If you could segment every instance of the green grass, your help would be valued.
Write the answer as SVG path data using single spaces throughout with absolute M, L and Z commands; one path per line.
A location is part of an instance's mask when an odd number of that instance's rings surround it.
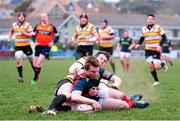
M 61 112 L 56 116 L 45 116 L 40 113 L 33 113 L 29 114 L 27 110 L 30 105 L 40 105 L 44 107 L 48 107 L 50 103 L 54 96 L 54 91 L 53 89 L 57 82 L 61 79 L 66 75 L 68 71 L 68 67 L 74 62 L 70 59 L 64 59 L 60 60 L 54 60 L 46 61 L 43 66 L 40 77 L 40 82 L 35 86 L 31 86 L 30 82 L 33 76 L 33 72 L 27 60 L 24 63 L 24 73 L 25 83 L 17 83 L 17 73 L 15 64 L 15 60 L 7 61 L 0 61 L 0 120 L 64 120 L 126 120 L 154 120 L 161 119 L 176 120 L 180 119 L 180 83 L 180 60 L 174 60 L 174 66 L 169 68 L 168 72 L 158 71 L 159 79 L 161 80 L 161 84 L 156 87 L 152 87 L 153 80 L 148 70 L 145 60 L 135 59 L 131 60 L 131 67 L 129 73 L 122 72 L 122 68 L 117 60 L 115 60 L 116 64 L 117 74 L 121 77 L 123 81 L 120 90 L 124 92 L 130 96 L 136 93 L 144 93 L 144 100 L 150 101 L 150 106 L 145 109 L 117 110 L 113 110 L 103 111 L 96 113 L 90 113 L 68 112 Z M 107 70 L 111 71 L 109 64 L 107 67 Z

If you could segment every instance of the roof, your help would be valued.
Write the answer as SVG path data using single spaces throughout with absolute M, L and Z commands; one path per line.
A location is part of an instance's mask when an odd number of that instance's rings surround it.
M 43 12 L 48 13 L 49 13 L 52 8 L 56 5 L 58 5 L 64 13 L 68 13 L 68 11 L 66 11 L 66 8 L 68 4 L 68 2 L 67 2 L 68 0 L 34 0 L 34 2 L 32 2 L 31 7 L 34 8 L 34 11 L 28 15 L 31 17 L 34 17 L 38 15 Z M 78 5 L 74 0 L 72 0 L 72 2 L 75 7 L 75 12 L 73 13 L 81 13 L 82 11 L 80 7 Z
M 142 26 L 146 24 L 146 15 L 139 15 L 133 14 L 129 15 L 125 14 L 90 14 L 88 15 L 89 17 L 89 21 L 94 24 L 99 25 L 99 24 L 101 20 L 102 19 L 106 19 L 108 20 L 110 25 L 115 26 L 138 26 L 136 27 Z M 158 24 L 163 25 L 161 26 L 172 27 L 179 27 L 180 29 L 180 17 L 172 16 L 162 16 L 158 15 L 156 18 L 155 22 Z

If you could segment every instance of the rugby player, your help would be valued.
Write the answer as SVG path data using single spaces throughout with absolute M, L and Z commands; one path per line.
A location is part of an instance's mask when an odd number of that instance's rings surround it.
M 135 47 L 137 50 L 143 42 L 144 40 L 145 42 L 145 53 L 146 61 L 147 63 L 152 76 L 155 82 L 152 84 L 155 86 L 160 84 L 160 82 L 158 78 L 156 70 L 159 70 L 163 68 L 166 72 L 168 68 L 165 62 L 161 60 L 161 52 L 162 48 L 161 47 L 163 43 L 163 42 L 167 40 L 166 35 L 162 27 L 154 22 L 155 20 L 155 16 L 152 14 L 148 14 L 147 17 L 147 25 L 146 25 L 141 28 L 141 32 L 142 34 L 138 43 Z M 161 38 L 162 36 L 162 40 Z

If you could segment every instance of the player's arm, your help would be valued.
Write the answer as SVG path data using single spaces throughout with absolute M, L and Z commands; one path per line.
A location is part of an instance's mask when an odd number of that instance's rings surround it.
M 133 40 L 131 40 L 131 43 L 129 47 L 127 48 L 130 50 L 132 50 L 136 45 L 135 41 Z
M 31 37 L 32 35 L 32 31 L 26 32 L 27 31 L 22 31 L 22 34 L 26 36 Z
M 115 38 L 115 34 L 114 33 L 110 33 L 109 35 L 100 36 L 101 39 L 106 40 L 110 40 Z
M 163 43 L 167 41 L 167 38 L 165 34 L 164 34 L 160 36 L 162 37 L 162 38 L 159 45 L 162 46 Z
M 118 89 L 121 84 L 122 80 L 122 79 L 115 75 L 113 75 L 110 80 L 111 81 L 113 82 L 112 87 Z
M 73 46 L 74 42 L 77 40 L 78 36 L 77 31 L 74 36 L 73 36 L 69 42 L 70 46 Z
M 75 85 L 74 84 L 73 90 L 71 94 L 71 101 L 73 101 L 79 103 L 88 104 L 92 105 L 95 111 L 99 111 L 101 109 L 100 105 L 97 101 L 87 98 L 83 96 L 82 97 L 82 93 L 84 89 L 87 82 L 87 80 L 82 78 L 79 80 L 78 81 Z
M 119 41 L 116 42 L 116 48 L 117 50 L 120 49 L 121 45 L 121 39 L 120 37 Z
M 53 26 L 54 36 L 55 36 L 53 42 L 53 44 L 56 44 L 59 40 L 59 34 L 55 26 L 51 25 Z
M 14 31 L 11 29 L 8 35 L 8 40 L 6 41 L 11 42 Z
M 165 33 L 161 35 L 162 38 L 159 44 L 159 46 L 157 46 L 156 51 L 161 52 L 162 52 L 162 47 L 163 43 L 167 41 L 167 37 L 166 37 Z
M 36 40 L 36 34 L 37 24 L 33 30 L 32 37 L 33 42 L 37 41 Z
M 23 31 L 22 32 L 23 35 L 30 37 L 32 37 L 33 31 L 32 33 L 33 30 L 31 25 L 29 23 L 27 30 Z
M 138 42 L 139 43 L 135 45 L 135 49 L 139 49 L 140 46 L 143 42 L 145 38 L 144 36 L 141 36 Z
M 171 41 L 168 42 L 169 48 L 168 47 L 169 51 L 172 51 L 173 49 L 173 45 Z
M 87 39 L 87 41 L 96 42 L 98 40 L 99 36 L 95 26 L 93 26 L 91 31 L 92 35 L 92 37 Z
M 120 77 L 119 79 L 119 77 L 108 72 L 101 68 L 99 72 L 99 73 L 101 77 L 101 78 L 105 79 L 109 81 L 112 81 L 113 83 L 114 84 L 108 86 L 118 89 L 122 81 Z

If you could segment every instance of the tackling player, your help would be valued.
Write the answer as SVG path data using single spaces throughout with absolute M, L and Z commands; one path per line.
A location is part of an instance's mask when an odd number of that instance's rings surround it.
M 139 100 L 143 97 L 142 96 L 140 97 L 136 95 L 136 98 L 132 98 L 132 100 L 128 99 L 126 95 L 123 93 L 117 90 L 110 88 L 106 89 L 108 90 L 103 89 L 99 89 L 100 80 L 103 79 L 109 80 L 110 81 L 114 81 L 112 78 L 112 76 L 114 75 L 110 74 L 102 68 L 99 68 L 99 65 L 98 60 L 92 57 L 89 57 L 86 62 L 84 66 L 84 73 L 81 75 L 83 75 L 75 84 L 72 92 L 71 99 L 71 100 L 76 102 L 76 103 L 92 105 L 92 110 L 96 112 L 101 110 L 101 108 L 104 109 L 129 109 L 136 106 L 136 107 L 143 108 L 147 107 L 150 104 L 144 101 L 136 101 Z
M 84 65 L 87 59 L 87 57 L 82 57 L 74 63 L 72 65 L 69 69 L 69 74 L 63 79 L 59 81 L 55 89 L 55 96 L 56 96 L 53 100 L 47 111 L 46 111 L 42 114 L 50 115 L 54 115 L 57 113 L 54 110 L 58 108 L 58 106 L 60 106 L 65 102 L 70 100 L 71 94 L 72 89 L 74 84 L 74 81 L 79 79 L 79 75 L 83 73 L 84 71 Z M 102 67 L 103 69 L 108 60 L 110 56 L 109 53 L 103 51 L 99 51 L 94 57 L 99 61 L 101 69 Z M 113 86 L 112 84 L 112 87 L 116 87 L 116 88 L 120 85 L 121 81 L 122 80 L 118 77 L 114 75 L 113 75 L 112 79 L 114 79 L 116 83 L 115 82 Z

